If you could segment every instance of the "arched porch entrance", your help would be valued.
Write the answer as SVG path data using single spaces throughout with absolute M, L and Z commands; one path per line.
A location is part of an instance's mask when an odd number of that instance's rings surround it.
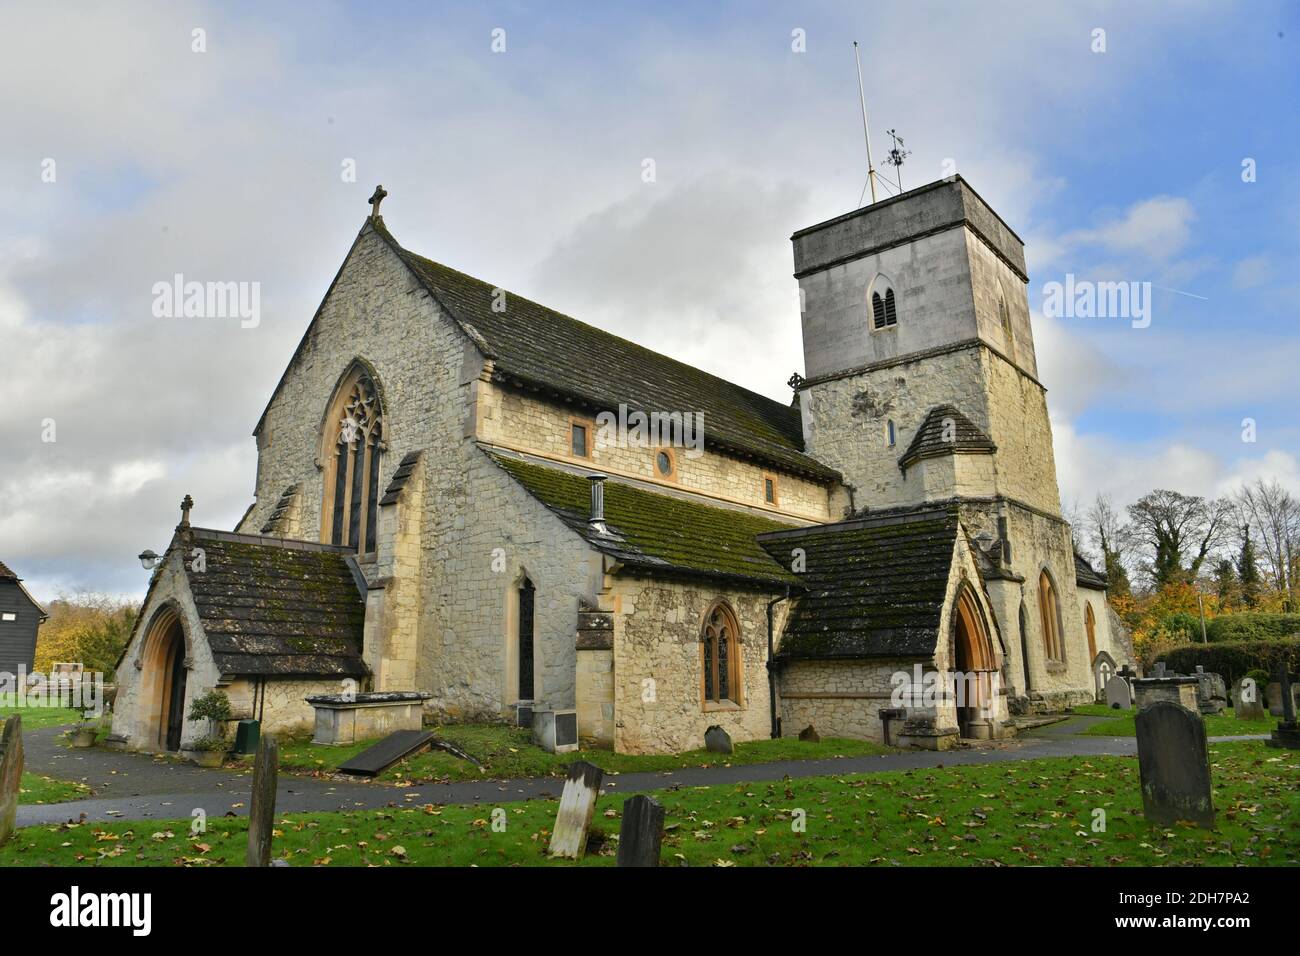
M 985 619 L 969 587 L 963 587 L 954 606 L 953 639 L 953 668 L 955 680 L 957 722 L 962 737 L 986 739 L 992 736 L 992 720 L 997 689 L 994 679 L 998 666 Z
M 184 722 L 187 678 L 186 645 L 181 621 L 175 611 L 164 608 L 151 626 L 142 651 L 141 682 L 141 714 L 144 722 L 142 740 L 145 746 L 174 751 L 180 748 Z

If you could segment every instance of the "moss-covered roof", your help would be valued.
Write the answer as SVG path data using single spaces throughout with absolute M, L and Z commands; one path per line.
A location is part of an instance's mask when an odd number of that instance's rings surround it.
M 786 625 L 777 656 L 789 659 L 805 659 L 926 657 L 934 653 L 959 525 L 955 509 L 945 508 L 809 528 L 783 534 L 763 536 L 759 541 L 775 557 L 787 561 L 794 548 L 803 549 L 807 569 L 798 575 L 803 590 Z
M 825 482 L 839 479 L 839 473 L 804 453 L 800 411 L 507 291 L 504 312 L 492 309 L 502 289 L 401 248 L 380 221 L 374 226 L 437 301 L 494 362 L 494 373 L 503 381 L 545 389 L 579 401 L 595 411 L 617 411 L 621 403 L 645 413 L 692 412 L 702 414 L 706 444 Z
M 952 404 L 942 404 L 931 409 L 917 430 L 910 445 L 899 460 L 899 465 L 904 470 L 919 459 L 959 453 L 972 454 L 990 454 L 996 451 L 996 444 Z
M 492 458 L 537 499 L 595 547 L 632 569 L 782 586 L 799 583 L 795 577 L 758 545 L 757 534 L 789 529 L 793 526 L 734 509 L 716 507 L 670 495 L 658 494 L 612 479 L 606 479 L 604 493 L 605 522 L 610 533 L 602 536 L 589 526 L 591 484 L 585 476 L 490 452 Z
M 223 674 L 289 676 L 362 676 L 368 671 L 360 656 L 363 644 L 364 602 L 343 551 L 304 543 L 193 528 L 196 546 L 204 550 L 205 570 L 187 570 L 187 578 L 204 632 L 218 667 Z
M 1076 573 L 1076 585 L 1098 590 L 1104 590 L 1108 588 L 1109 584 L 1108 578 L 1103 574 L 1097 572 L 1083 556 L 1077 550 L 1074 554 Z

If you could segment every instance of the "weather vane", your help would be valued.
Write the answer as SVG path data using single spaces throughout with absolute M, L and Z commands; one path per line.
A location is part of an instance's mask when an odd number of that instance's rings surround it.
M 901 167 L 906 159 L 911 154 L 910 150 L 903 149 L 904 143 L 903 139 L 897 135 L 895 129 L 888 129 L 887 133 L 893 142 L 893 147 L 888 153 L 886 162 L 895 167 L 898 186 L 900 193 L 902 192 L 901 173 Z

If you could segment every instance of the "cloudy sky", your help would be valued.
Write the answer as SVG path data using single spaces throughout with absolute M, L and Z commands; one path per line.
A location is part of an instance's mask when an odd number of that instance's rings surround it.
M 893 127 L 911 148 L 903 185 L 917 186 L 957 169 L 1026 240 L 1041 375 L 1049 390 L 1062 491 L 1067 507 L 1105 490 L 1124 504 L 1155 485 L 1214 495 L 1261 474 L 1300 490 L 1300 426 L 1296 421 L 1300 229 L 1300 14 L 1286 2 L 1074 3 L 916 2 L 657 4 L 546 3 L 0 5 L 0 400 L 0 554 L 43 600 L 78 587 L 139 596 L 148 580 L 134 555 L 166 544 L 185 492 L 196 498 L 195 523 L 230 528 L 253 499 L 253 425 L 382 183 L 385 221 L 405 246 L 782 400 L 802 360 L 789 238 L 793 230 L 856 208 L 866 179 L 851 41 L 859 39 L 878 161 Z M 1042 316 L 1043 285 L 1067 276 L 1152 283 L 1152 323 Z M 190 279 L 260 283 L 261 324 L 243 329 L 238 319 L 154 318 L 152 287 L 179 272 Z M 1255 441 L 1242 441 L 1245 418 L 1256 422 Z

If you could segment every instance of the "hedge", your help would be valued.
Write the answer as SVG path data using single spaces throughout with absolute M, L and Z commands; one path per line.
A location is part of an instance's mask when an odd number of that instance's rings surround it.
M 1158 659 L 1163 660 L 1169 669 L 1177 673 L 1193 674 L 1197 665 L 1204 667 L 1205 671 L 1220 674 L 1229 686 L 1252 670 L 1258 669 L 1268 672 L 1271 680 L 1278 663 L 1285 663 L 1292 672 L 1300 668 L 1300 638 L 1274 640 L 1209 643 L 1195 643 L 1179 647 L 1159 655 Z M 1151 668 L 1149 663 L 1145 672 L 1150 676 Z
M 1206 638 L 1211 642 L 1267 641 L 1273 639 L 1300 636 L 1300 614 L 1248 612 L 1220 616 L 1208 621 L 1206 627 Z

